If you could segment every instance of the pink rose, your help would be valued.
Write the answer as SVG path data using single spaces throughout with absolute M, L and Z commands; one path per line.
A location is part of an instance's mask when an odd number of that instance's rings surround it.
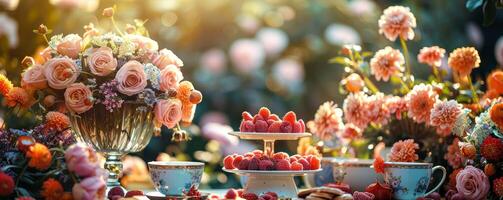
M 66 36 L 65 36 L 59 44 L 57 44 L 56 49 L 58 53 L 62 55 L 67 56 L 74 59 L 78 58 L 79 54 L 81 50 L 81 44 L 82 38 L 76 34 L 70 34 Z
M 182 104 L 180 100 L 178 99 L 170 98 L 172 99 L 165 100 L 161 100 L 156 103 L 155 110 L 155 118 L 158 123 L 162 123 L 164 125 L 169 128 L 174 128 L 179 121 L 181 120 L 182 114 L 182 109 L 181 111 Z
M 44 74 L 44 68 L 42 65 L 36 64 L 26 70 L 22 75 L 22 79 L 21 83 L 23 87 L 24 88 L 29 87 L 27 88 L 39 89 L 43 89 L 47 87 L 47 81 Z
M 68 58 L 64 57 L 62 58 L 54 58 L 47 61 L 44 65 L 44 74 L 50 87 L 56 89 L 64 89 L 71 84 L 75 82 L 79 75 L 79 70 L 76 65 L 74 61 Z
M 490 188 L 490 184 L 488 178 L 483 171 L 479 169 L 472 166 L 468 166 L 458 173 L 456 177 L 456 187 L 458 194 L 462 194 L 466 199 L 480 200 L 485 199 L 488 193 Z
M 89 177 L 82 179 L 80 183 L 74 185 L 72 189 L 72 193 L 73 197 L 74 200 L 88 200 L 105 199 L 106 186 L 105 182 L 103 178 L 99 176 L 91 176 L 93 177 Z
M 117 73 L 115 78 L 119 84 L 117 87 L 118 91 L 126 95 L 131 96 L 140 93 L 147 85 L 147 78 L 145 73 L 143 69 L 143 65 L 139 62 L 134 60 L 130 60 L 121 67 Z
M 177 89 L 180 82 L 183 78 L 183 76 L 180 70 L 177 66 L 173 65 L 167 65 L 160 73 L 160 79 L 159 81 L 161 90 L 166 92 L 170 89 Z
M 105 76 L 116 70 L 117 65 L 117 61 L 113 56 L 112 49 L 108 47 L 101 47 L 99 48 L 90 50 L 90 54 L 87 58 L 87 63 L 90 70 L 94 75 L 101 76 Z
M 66 107 L 71 111 L 79 114 L 83 113 L 87 111 L 93 107 L 92 98 L 92 93 L 90 89 L 82 83 L 76 83 L 71 85 L 66 89 L 66 90 L 64 94 L 65 102 Z
M 43 64 L 52 58 L 52 49 L 49 47 L 47 47 L 41 51 L 40 52 L 39 54 L 41 59 L 40 62 L 40 64 Z
M 79 176 L 86 177 L 100 175 L 102 174 L 96 174 L 97 170 L 100 166 L 99 159 L 95 151 L 91 148 L 82 143 L 78 143 L 71 146 L 66 150 L 65 154 L 65 158 L 69 171 L 73 172 Z
M 170 65 L 174 65 L 178 67 L 182 67 L 183 65 L 183 61 L 176 56 L 171 50 L 165 49 L 161 49 L 163 50 L 160 50 L 159 54 L 154 57 L 152 61 L 152 63 L 160 69 L 162 70 L 163 69 L 167 66 Z
M 140 54 L 152 54 L 158 51 L 158 43 L 150 38 L 139 35 L 133 34 L 127 34 L 126 37 L 129 40 L 134 43 Z

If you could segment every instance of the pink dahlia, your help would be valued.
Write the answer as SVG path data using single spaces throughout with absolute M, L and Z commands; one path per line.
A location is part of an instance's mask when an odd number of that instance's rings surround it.
M 376 94 L 368 97 L 364 112 L 369 121 L 375 124 L 381 125 L 385 125 L 387 124 L 390 117 L 390 113 L 389 110 L 386 105 L 386 101 L 387 97 L 385 97 L 383 93 L 378 93 Z
M 404 70 L 403 66 L 405 62 L 404 57 L 400 51 L 392 48 L 388 46 L 383 49 L 379 50 L 370 61 L 370 68 L 371 72 L 379 82 L 382 78 L 383 81 L 388 81 L 391 76 L 396 75 L 400 75 Z
M 404 98 L 397 96 L 393 96 L 386 98 L 386 106 L 391 114 L 394 114 L 397 119 L 402 119 L 402 113 L 407 111 L 407 103 Z
M 436 126 L 437 130 L 437 134 L 438 134 L 444 137 L 448 136 L 452 131 L 457 119 L 462 113 L 462 105 L 458 103 L 454 100 L 447 101 L 439 101 L 435 103 L 430 115 L 430 123 L 432 126 Z
M 459 146 L 459 139 L 457 138 L 455 138 L 452 143 L 452 144 L 448 146 L 447 152 L 444 156 L 444 160 L 445 158 L 447 160 L 449 165 L 453 167 L 455 169 L 462 167 L 463 163 L 464 163 L 465 159 L 462 155 Z
M 391 6 L 385 9 L 378 22 L 379 28 L 379 33 L 384 35 L 384 36 L 391 41 L 395 41 L 397 37 L 399 37 L 404 40 L 412 40 L 414 37 L 414 30 L 412 29 L 416 27 L 416 20 L 414 16 L 410 11 L 409 7 L 397 6 Z
M 393 162 L 414 162 L 418 160 L 418 156 L 416 152 L 419 148 L 419 144 L 415 143 L 413 139 L 409 139 L 405 140 L 400 140 L 397 142 L 393 144 L 390 154 L 388 156 L 389 160 Z
M 367 117 L 365 112 L 367 100 L 368 96 L 362 92 L 357 92 L 359 93 L 352 93 L 348 95 L 344 101 L 343 105 L 343 109 L 345 120 L 348 124 L 349 123 L 353 124 L 359 128 L 363 129 L 367 126 L 369 122 L 368 117 Z
M 354 125 L 352 124 L 345 124 L 342 130 L 343 131 L 338 132 L 338 135 L 342 142 L 346 144 L 350 142 L 350 141 L 354 139 L 359 138 L 362 136 L 362 130 Z
M 318 136 L 321 140 L 330 140 L 334 134 L 336 134 L 339 130 L 343 128 L 342 115 L 342 111 L 333 101 L 329 101 L 322 104 L 318 109 L 315 115 L 315 118 L 307 123 L 307 125 L 311 132 Z
M 433 46 L 431 47 L 423 47 L 420 51 L 420 52 L 417 56 L 417 58 L 420 63 L 427 64 L 430 66 L 435 67 L 440 67 L 441 65 L 442 57 L 443 59 L 446 50 L 437 46 Z
M 438 95 L 433 89 L 431 85 L 420 84 L 415 86 L 405 97 L 407 104 L 408 114 L 412 119 L 418 123 L 423 123 L 430 124 L 430 116 L 431 110 L 438 99 Z

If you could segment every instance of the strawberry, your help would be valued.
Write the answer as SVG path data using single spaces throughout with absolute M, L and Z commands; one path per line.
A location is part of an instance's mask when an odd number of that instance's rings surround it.
M 311 170 L 310 164 L 306 159 L 302 158 L 298 160 L 299 163 L 303 165 L 303 169 L 306 170 Z
M 277 162 L 275 168 L 276 166 L 276 170 L 282 170 L 286 171 L 291 170 L 291 165 L 289 161 L 284 159 L 282 159 Z
M 270 114 L 272 115 L 269 115 L 268 120 L 280 121 L 281 120 L 278 115 L 274 114 Z
M 251 152 L 255 155 L 254 156 L 260 157 L 259 158 L 263 156 L 264 155 L 262 150 L 255 150 Z
M 250 158 L 250 159 L 254 157 L 255 155 L 255 154 L 251 152 L 248 152 L 244 154 L 245 159 L 246 158 Z
M 293 127 L 292 132 L 295 133 L 300 133 L 302 132 L 302 128 L 300 123 L 299 122 L 295 122 L 293 125 Z
M 274 163 L 272 161 L 268 160 L 261 160 L 259 164 L 259 169 L 262 170 L 274 170 Z
M 252 121 L 248 121 L 244 120 L 241 123 L 240 127 L 240 131 L 243 132 L 255 132 L 255 126 Z
M 314 156 L 313 156 L 310 162 L 311 171 L 312 170 L 316 170 L 320 168 L 321 166 L 321 162 L 319 158 Z
M 295 160 L 292 164 L 291 162 L 291 170 L 298 171 L 302 171 L 303 169 L 303 165 L 296 161 Z
M 233 169 L 235 168 L 233 164 L 234 160 L 234 157 L 232 156 L 226 156 L 224 159 L 224 168 L 227 169 Z
M 235 157 L 234 158 L 233 162 L 232 164 L 234 168 L 237 168 L 242 160 L 244 159 L 244 157 L 240 155 L 239 155 Z
M 253 117 L 249 112 L 245 111 L 242 113 L 242 119 L 246 121 L 252 121 L 253 119 Z
M 128 191 L 125 196 L 127 199 L 127 197 L 140 196 L 144 196 L 144 193 L 142 191 L 136 190 L 130 190 L 132 191 Z
M 237 190 L 238 196 L 242 198 L 244 192 L 243 189 L 239 189 Z
M 270 119 L 268 119 L 267 122 L 269 126 L 273 124 L 273 123 L 277 121 Z
M 296 116 L 296 114 L 292 111 L 287 112 L 284 116 L 283 119 L 283 121 L 289 122 L 293 127 L 293 124 L 297 121 Z
M 272 196 L 266 193 L 267 194 L 263 194 L 258 198 L 261 198 L 265 200 L 274 200 L 276 199 Z
M 268 119 L 270 114 L 271 114 L 271 112 L 268 108 L 264 107 L 261 107 L 259 110 L 258 114 L 261 116 L 262 116 L 263 119 Z
M 281 132 L 280 128 L 282 123 L 280 122 L 282 121 L 275 121 L 274 123 L 270 124 L 269 129 L 268 127 L 268 132 L 271 133 L 279 133 Z
M 245 193 L 242 195 L 242 199 L 243 198 L 246 200 L 258 200 L 259 198 L 256 194 L 252 193 Z
M 292 156 L 292 157 L 289 158 L 289 162 L 292 163 L 297 161 L 297 158 Z
M 255 157 L 251 159 L 249 164 L 248 166 L 248 170 L 259 170 L 259 168 L 260 160 L 257 158 Z
M 260 115 L 256 114 L 253 118 L 253 123 L 254 123 L 259 120 L 261 120 L 265 121 L 265 119 Z
M 283 121 L 280 127 L 280 132 L 283 133 L 291 133 L 293 128 L 291 124 L 288 122 L 287 121 Z
M 297 121 L 300 123 L 301 127 L 301 131 L 302 133 L 305 132 L 305 128 L 306 128 L 304 121 L 301 119 Z
M 278 153 L 274 153 L 273 156 L 274 159 L 288 159 L 289 157 L 289 155 L 287 153 L 283 152 L 276 152 Z
M 278 197 L 277 193 L 273 192 L 268 192 L 264 194 L 266 194 L 271 196 L 275 199 L 274 200 L 278 199 Z
M 237 199 L 239 196 L 237 190 L 236 190 L 232 188 L 230 189 L 229 189 L 225 195 L 225 199 Z
M 268 123 L 266 121 L 262 120 L 257 120 L 254 124 L 255 128 L 255 132 L 268 132 Z

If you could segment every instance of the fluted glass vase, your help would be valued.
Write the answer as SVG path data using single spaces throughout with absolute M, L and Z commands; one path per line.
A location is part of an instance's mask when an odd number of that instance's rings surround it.
M 139 103 L 127 102 L 129 103 L 123 103 L 121 108 L 116 109 L 112 112 L 106 110 L 102 104 L 97 104 L 90 110 L 78 115 L 74 115 L 70 116 L 72 127 L 74 130 L 77 141 L 85 143 L 95 148 L 99 152 L 103 154 L 106 159 L 105 166 L 109 173 L 107 184 L 108 187 L 120 186 L 118 179 L 122 169 L 121 157 L 127 153 L 136 152 L 143 150 L 149 142 L 154 132 L 154 114 L 151 108 Z

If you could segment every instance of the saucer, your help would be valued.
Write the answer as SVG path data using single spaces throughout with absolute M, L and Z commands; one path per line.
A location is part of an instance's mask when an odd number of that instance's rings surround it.
M 204 200 L 208 198 L 210 194 L 210 193 L 201 192 L 201 196 L 199 197 L 183 196 L 179 195 L 175 196 L 167 196 L 161 193 L 156 191 L 151 191 L 153 192 L 148 192 L 145 194 L 149 199 L 154 200 L 195 200 Z

